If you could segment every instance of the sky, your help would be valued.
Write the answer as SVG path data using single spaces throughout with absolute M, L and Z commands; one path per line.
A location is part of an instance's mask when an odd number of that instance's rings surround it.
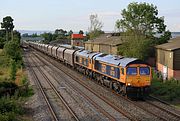
M 7 16 L 11 16 L 14 20 L 15 29 L 20 30 L 46 30 L 53 31 L 58 28 L 61 28 L 67 30 L 80 31 L 78 30 L 88 31 L 88 27 L 90 26 L 90 22 L 89 17 L 92 14 L 97 14 L 99 19 L 103 24 L 103 31 L 115 31 L 115 23 L 117 20 L 122 18 L 121 13 L 123 9 L 127 8 L 128 4 L 132 2 L 144 2 L 151 3 L 157 7 L 159 11 L 158 17 L 163 16 L 165 17 L 165 24 L 167 25 L 167 29 L 173 32 L 180 32 L 180 0 L 135 0 L 137 1 L 129 0 L 0 0 L 0 22 L 2 22 L 3 17 Z

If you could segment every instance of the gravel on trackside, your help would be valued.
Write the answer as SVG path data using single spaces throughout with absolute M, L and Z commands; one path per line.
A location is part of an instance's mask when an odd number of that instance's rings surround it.
M 28 55 L 25 51 L 24 60 L 24 62 L 26 69 L 28 77 L 29 85 L 29 86 L 33 88 L 34 95 L 28 98 L 28 99 L 25 103 L 23 107 L 24 107 L 25 111 L 25 113 L 28 115 L 29 119 L 27 120 L 40 121 L 50 121 L 51 119 L 52 118 L 48 115 L 49 113 L 48 108 L 44 100 L 43 99 L 42 95 L 40 91 L 36 86 L 36 85 L 34 81 L 35 80 L 32 76 L 32 74 L 29 69 L 28 64 L 26 60 L 27 58 L 28 60 Z

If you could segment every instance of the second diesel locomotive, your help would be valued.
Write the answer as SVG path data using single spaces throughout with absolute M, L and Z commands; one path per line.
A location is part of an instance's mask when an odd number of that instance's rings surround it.
M 144 97 L 148 95 L 151 83 L 151 67 L 143 61 L 140 60 L 136 58 L 130 58 L 114 55 L 108 55 L 103 53 L 95 52 L 90 52 L 86 50 L 80 49 L 76 49 L 53 46 L 46 44 L 42 44 L 31 42 L 27 43 L 32 47 L 61 61 L 64 63 L 69 65 L 91 78 L 98 81 L 101 84 L 113 89 L 114 90 L 118 93 L 120 93 L 129 97 L 140 97 L 140 98 Z

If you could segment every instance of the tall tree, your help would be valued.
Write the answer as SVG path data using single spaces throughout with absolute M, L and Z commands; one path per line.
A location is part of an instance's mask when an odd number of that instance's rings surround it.
M 4 30 L 0 30 L 0 49 L 3 49 L 4 45 L 6 41 L 6 31 Z
M 69 37 L 70 36 L 74 33 L 73 32 L 71 29 L 68 33 Z
M 67 31 L 62 29 L 57 29 L 55 30 L 55 34 L 56 34 L 58 39 L 62 39 L 66 38 Z
M 4 28 L 6 31 L 6 41 L 8 41 L 8 36 L 10 32 L 11 34 L 11 40 L 13 40 L 13 27 L 14 29 L 13 20 L 11 17 L 11 16 L 7 16 L 3 18 L 3 22 L 1 24 L 1 28 Z
M 103 26 L 103 24 L 100 20 L 99 22 L 98 15 L 96 14 L 92 15 L 94 14 L 90 15 L 90 26 L 89 30 L 90 32 L 93 31 L 101 30 Z
M 102 29 L 103 25 L 103 23 L 98 19 L 98 15 L 96 14 L 92 15 L 94 14 L 90 15 L 90 26 L 89 31 L 90 39 L 93 39 L 97 37 L 101 34 L 104 33 L 101 29 Z
M 129 39 L 126 38 L 125 40 L 127 49 L 121 50 L 121 54 L 130 56 L 129 55 L 133 57 L 137 57 L 139 58 L 146 59 L 142 56 L 148 54 L 151 49 L 144 49 L 144 46 L 148 47 L 152 47 L 156 44 L 158 43 L 162 43 L 167 42 L 167 39 L 169 39 L 171 35 L 172 34 L 168 31 L 166 31 L 166 26 L 164 23 L 164 17 L 158 17 L 158 11 L 157 7 L 152 4 L 146 3 L 141 3 L 133 2 L 128 5 L 127 9 L 123 9 L 121 15 L 122 15 L 122 19 L 116 21 L 116 26 L 119 30 L 123 31 L 129 35 L 130 35 Z M 159 38 L 155 37 L 155 34 L 158 34 L 156 33 L 161 34 L 161 37 Z M 136 52 L 138 53 L 136 54 L 133 53 Z M 132 40 L 136 41 L 137 42 L 132 42 L 134 41 Z M 134 51 L 134 52 L 132 52 L 130 51 Z M 145 56 L 148 57 L 148 56 L 149 55 Z
M 81 30 L 80 29 L 79 34 L 84 34 L 83 30 Z
M 131 31 L 135 33 L 136 34 L 140 34 L 144 35 L 151 36 L 157 33 L 161 33 L 165 31 L 166 27 L 166 26 L 164 23 L 164 17 L 158 17 L 158 12 L 157 7 L 152 4 L 145 3 L 141 3 L 133 2 L 128 5 L 127 9 L 123 9 L 122 12 L 122 19 L 117 21 L 116 23 L 117 27 L 121 27 L 128 31 Z

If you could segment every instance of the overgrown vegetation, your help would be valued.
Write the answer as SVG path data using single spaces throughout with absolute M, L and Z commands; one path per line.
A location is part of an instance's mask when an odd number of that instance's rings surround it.
M 166 100 L 164 101 L 174 102 L 175 104 L 180 102 L 180 89 L 179 91 L 180 87 L 180 81 L 173 79 L 173 78 L 169 80 L 163 80 L 161 75 L 160 77 L 160 74 L 157 74 L 153 73 L 153 78 L 151 87 L 152 91 L 151 89 L 152 94 L 161 99 Z
M 14 98 L 8 97 L 4 97 L 0 99 L 0 121 L 21 121 L 20 117 L 19 116 L 23 114 L 23 110 L 20 103 Z
M 159 80 L 152 80 L 152 94 L 156 95 L 158 97 L 168 101 L 174 101 L 179 100 L 180 102 L 180 89 L 179 91 L 180 87 L 180 82 L 179 84 L 177 80 L 170 79 L 172 80 L 169 80 L 163 83 L 163 81 Z
M 10 16 L 6 16 L 8 17 L 3 18 L 3 22 L 1 23 L 1 27 L 5 29 L 4 30 L 0 30 L 0 39 L 4 40 L 5 41 L 0 41 L 0 45 L 2 49 L 4 50 L 0 49 L 0 121 L 16 121 L 21 120 L 20 116 L 18 119 L 18 116 L 23 114 L 22 105 L 22 100 L 20 100 L 33 94 L 33 92 L 31 88 L 30 90 L 28 84 L 27 80 L 26 75 L 22 68 L 23 67 L 22 52 L 20 46 L 20 33 L 16 31 L 13 31 L 14 26 L 13 24 L 13 20 Z
M 11 121 L 20 120 L 18 116 L 23 114 L 22 106 L 23 100 L 20 100 L 33 95 L 33 90 L 28 85 L 28 83 L 26 75 L 21 69 L 20 66 L 17 66 L 16 62 L 13 60 L 9 58 L 4 54 L 3 53 L 1 49 L 0 52 L 0 121 Z

